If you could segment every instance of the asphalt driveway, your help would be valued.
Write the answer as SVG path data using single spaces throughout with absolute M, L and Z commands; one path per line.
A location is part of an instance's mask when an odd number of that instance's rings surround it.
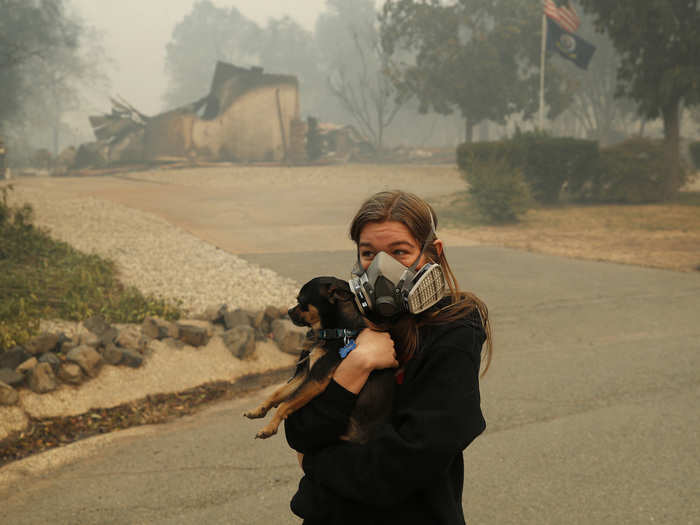
M 495 352 L 492 367 L 481 384 L 488 429 L 465 453 L 466 474 L 463 498 L 468 522 L 476 524 L 575 524 L 700 523 L 700 457 L 697 452 L 700 430 L 700 275 L 546 256 L 486 246 L 447 246 L 447 256 L 462 286 L 479 294 L 490 307 L 494 329 Z M 243 524 L 298 523 L 287 507 L 301 473 L 295 459 L 280 435 L 264 442 L 251 439 L 259 425 L 241 416 L 261 395 L 220 403 L 196 415 L 166 425 L 134 429 L 78 443 L 0 469 L 1 522 L 17 524 L 54 523 L 238 523 Z M 316 243 L 297 244 L 313 237 L 313 216 L 306 232 L 301 227 L 295 239 L 287 229 L 282 250 L 238 251 L 244 258 L 302 282 L 321 274 L 348 276 L 354 253 L 341 245 L 330 251 L 309 249 Z M 207 240 L 204 228 L 197 234 Z

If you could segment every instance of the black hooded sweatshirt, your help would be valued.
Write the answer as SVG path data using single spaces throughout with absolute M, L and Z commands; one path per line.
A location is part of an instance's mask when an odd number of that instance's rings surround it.
M 337 438 L 344 433 L 357 396 L 346 390 L 333 381 L 324 392 L 300 410 L 290 415 L 284 424 L 287 440 L 292 448 L 304 454 L 303 465 L 304 475 L 291 502 L 291 511 L 303 518 L 306 525 L 365 524 L 431 524 L 457 525 L 465 523 L 461 501 L 464 478 L 463 450 L 486 428 L 480 405 L 479 374 L 481 349 L 486 337 L 477 312 L 471 316 L 448 324 L 421 328 L 419 351 L 405 364 L 403 377 L 398 376 L 391 421 L 381 426 L 374 439 L 363 445 L 341 441 Z

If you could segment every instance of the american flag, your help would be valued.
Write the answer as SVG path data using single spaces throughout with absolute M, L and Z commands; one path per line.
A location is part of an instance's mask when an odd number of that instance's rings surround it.
M 548 17 L 554 21 L 566 31 L 570 33 L 574 33 L 580 25 L 580 20 L 574 8 L 567 2 L 561 6 L 559 6 L 552 0 L 544 0 L 544 11 L 547 17 Z

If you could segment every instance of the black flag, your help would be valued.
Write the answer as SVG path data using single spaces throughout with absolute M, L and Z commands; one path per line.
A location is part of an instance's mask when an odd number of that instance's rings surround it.
M 566 31 L 551 19 L 547 16 L 547 48 L 556 51 L 565 58 L 573 62 L 579 67 L 586 70 L 596 48 L 592 44 L 577 36 Z

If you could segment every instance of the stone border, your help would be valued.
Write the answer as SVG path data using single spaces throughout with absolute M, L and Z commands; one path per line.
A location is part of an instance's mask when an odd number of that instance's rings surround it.
M 0 354 L 0 405 L 11 406 L 21 403 L 17 389 L 28 388 L 39 395 L 55 391 L 61 383 L 77 386 L 98 377 L 104 365 L 138 368 L 150 354 L 152 341 L 158 340 L 176 349 L 189 345 L 197 348 L 206 345 L 213 335 L 218 335 L 235 359 L 250 359 L 254 357 L 257 340 L 271 340 L 281 352 L 298 355 L 308 329 L 295 326 L 285 312 L 271 305 L 259 312 L 250 312 L 239 309 L 229 310 L 225 304 L 209 307 L 197 318 L 171 322 L 155 317 L 147 317 L 141 325 L 130 324 L 112 327 L 102 316 L 94 316 L 81 323 L 76 323 L 72 334 L 52 331 L 43 332 L 24 345 L 15 347 Z

